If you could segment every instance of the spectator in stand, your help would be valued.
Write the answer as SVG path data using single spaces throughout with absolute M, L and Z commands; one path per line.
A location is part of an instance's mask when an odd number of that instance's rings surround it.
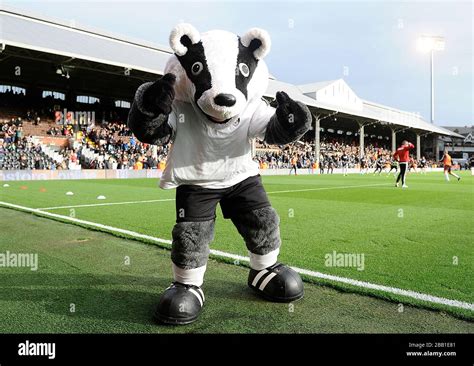
M 136 170 L 142 170 L 143 168 L 142 158 L 140 156 L 136 161 L 134 165 L 133 164 L 133 169 Z
M 54 136 L 75 137 L 75 143 L 79 145 L 75 150 L 63 149 L 60 153 L 66 162 L 66 167 L 73 169 L 79 166 L 86 169 L 132 169 L 140 166 L 144 169 L 159 169 L 164 168 L 169 146 L 162 146 L 154 147 L 139 142 L 132 135 L 126 124 L 117 119 L 113 122 L 99 125 L 95 124 L 80 125 L 72 123 L 72 116 L 67 116 L 66 123 L 62 126 L 55 125 L 47 128 L 47 135 Z M 323 136 L 321 140 L 319 166 L 316 165 L 316 154 L 313 141 L 307 138 L 290 145 L 284 146 L 269 145 L 263 142 L 257 141 L 257 145 L 255 161 L 264 169 L 290 169 L 290 175 L 294 169 L 296 174 L 298 168 L 307 168 L 309 173 L 319 168 L 321 173 L 331 172 L 335 169 L 343 169 L 346 175 L 349 168 L 357 168 L 362 163 L 359 159 L 360 149 L 356 144 L 358 140 L 348 136 Z M 15 146 L 24 139 L 24 135 L 21 117 L 13 117 L 6 123 L 0 124 L 0 138 L 9 146 Z M 367 140 L 367 144 L 364 150 L 366 169 L 374 167 L 379 156 L 390 155 L 390 151 L 380 144 L 381 140 Z M 23 117 L 32 123 L 40 115 L 35 111 L 30 110 Z M 43 162 L 44 168 L 53 169 L 53 165 L 48 162 Z M 30 163 L 36 166 L 34 158 Z M 19 156 L 16 163 L 21 164 Z M 89 151 L 97 156 L 92 157 Z M 51 116 L 55 112 L 51 110 Z
M 147 159 L 147 163 L 148 169 L 156 169 L 157 167 L 157 159 L 150 154 Z

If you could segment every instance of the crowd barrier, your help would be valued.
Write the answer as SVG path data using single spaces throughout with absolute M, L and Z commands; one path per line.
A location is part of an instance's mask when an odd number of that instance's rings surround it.
M 0 181 L 12 181 L 35 180 L 66 180 L 89 179 L 122 179 L 145 178 L 160 178 L 162 174 L 161 170 L 154 169 L 140 170 L 120 170 L 90 169 L 85 169 L 81 170 L 0 170 Z
M 126 170 L 84 169 L 82 170 L 0 170 L 0 181 L 16 181 L 39 180 L 65 180 L 88 179 L 123 179 L 146 178 L 160 178 L 163 172 L 157 169 L 137 170 Z M 289 169 L 263 169 L 259 171 L 261 175 L 289 175 Z M 319 175 L 319 170 L 311 171 L 307 169 L 298 169 L 298 175 Z M 361 172 L 356 167 L 348 170 L 348 174 L 355 174 Z M 428 168 L 427 172 L 442 172 L 443 168 Z M 334 174 L 342 174 L 342 169 L 334 169 Z M 373 174 L 373 169 L 370 169 L 369 174 Z
M 261 169 L 260 172 L 261 175 L 289 175 L 290 170 L 288 167 L 283 169 Z M 320 175 L 319 169 L 312 170 L 305 168 L 297 169 L 297 175 Z M 349 168 L 347 172 L 349 174 L 360 174 L 360 168 Z M 444 168 L 427 168 L 426 171 L 429 172 L 442 172 Z M 333 174 L 343 174 L 342 168 L 336 168 L 333 170 Z M 375 168 L 370 168 L 368 174 L 373 174 Z M 328 171 L 324 170 L 324 175 L 326 175 Z M 293 170 L 290 174 L 294 174 Z M 382 174 L 386 174 L 384 170 Z M 418 173 L 420 170 L 418 167 Z M 391 172 L 394 173 L 394 171 Z

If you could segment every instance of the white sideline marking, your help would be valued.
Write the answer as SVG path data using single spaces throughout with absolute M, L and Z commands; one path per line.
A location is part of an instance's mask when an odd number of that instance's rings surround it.
M 93 207 L 99 206 L 120 205 L 128 204 L 147 203 L 158 202 L 173 201 L 176 199 L 172 198 L 170 199 L 161 199 L 149 200 L 137 201 L 115 202 L 105 203 L 87 204 L 79 205 L 61 206 L 38 208 L 38 210 L 51 210 L 69 208 Z
M 389 185 L 393 183 L 379 183 L 377 184 L 357 185 L 350 186 L 330 187 L 309 188 L 309 189 L 288 190 L 276 191 L 267 192 L 267 194 L 290 193 L 295 192 L 315 191 L 322 190 L 345 189 L 353 188 L 366 187 L 378 186 Z
M 41 215 L 58 218 L 64 220 L 87 225 L 103 229 L 114 232 L 125 234 L 134 237 L 141 238 L 161 243 L 171 244 L 171 241 L 150 236 L 131 231 L 97 223 L 79 219 L 72 217 L 56 214 L 41 210 L 17 205 L 1 201 L 0 200 L 0 205 L 16 208 L 24 211 L 37 213 Z
M 88 204 L 79 205 L 59 206 L 39 208 L 37 210 L 50 210 L 71 208 L 94 207 L 100 206 L 119 205 L 130 204 L 149 203 L 171 201 L 175 201 L 174 197 L 169 199 L 161 199 L 149 200 L 137 201 L 115 202 L 110 203 Z M 315 191 L 322 190 L 345 189 L 363 187 L 379 186 L 384 185 L 388 185 L 392 183 L 378 183 L 380 184 L 358 185 L 351 186 L 331 187 L 323 187 L 306 189 L 294 190 L 275 191 L 267 192 L 267 194 L 289 193 L 296 192 Z
M 406 290 L 398 288 L 371 283 L 333 275 L 326 274 L 319 272 L 303 269 L 296 267 L 291 267 L 297 272 L 311 277 L 324 279 L 336 282 L 352 285 L 352 286 L 375 290 L 407 297 L 431 303 L 439 304 L 474 311 L 474 304 L 457 300 L 439 297 L 410 290 Z M 172 241 L 151 236 L 131 231 L 97 223 L 66 216 L 56 214 L 6 202 L 0 201 L 0 205 L 19 209 L 23 211 L 31 212 L 46 216 L 58 218 L 64 220 L 83 224 L 113 232 L 125 234 L 137 238 L 142 238 L 159 243 L 171 245 Z M 221 251 L 217 250 L 210 250 L 211 255 L 232 259 L 235 261 L 240 261 L 249 262 L 249 258 L 247 257 Z

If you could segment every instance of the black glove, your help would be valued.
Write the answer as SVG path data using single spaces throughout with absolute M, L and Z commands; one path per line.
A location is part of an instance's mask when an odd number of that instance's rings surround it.
M 176 79 L 176 75 L 168 73 L 159 79 L 146 89 L 143 96 L 143 105 L 146 110 L 151 112 L 156 115 L 163 114 L 167 115 L 171 113 L 171 107 L 175 97 L 174 86 Z
M 276 109 L 276 114 L 282 128 L 289 132 L 291 131 L 296 133 L 296 135 L 302 133 L 304 134 L 309 128 L 311 121 L 310 113 L 305 105 L 297 102 L 290 98 L 285 92 L 281 91 L 276 93 L 276 98 L 278 105 Z
M 283 145 L 294 142 L 301 138 L 310 128 L 312 120 L 312 116 L 307 106 L 302 103 L 293 100 L 284 92 L 276 92 L 276 98 L 278 105 L 275 114 L 270 120 L 267 126 L 265 134 L 264 141 L 270 144 L 274 144 Z

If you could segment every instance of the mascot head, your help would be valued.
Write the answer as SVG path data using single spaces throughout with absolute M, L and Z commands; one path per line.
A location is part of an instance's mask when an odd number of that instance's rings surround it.
M 266 90 L 268 83 L 268 70 L 263 59 L 269 52 L 271 43 L 268 33 L 262 29 L 252 28 L 241 37 L 226 31 L 215 30 L 200 34 L 192 25 L 183 23 L 176 26 L 170 34 L 170 45 L 175 54 L 168 60 L 164 73 L 173 73 L 176 77 L 175 91 L 177 100 L 192 102 L 211 122 L 222 123 L 240 114 L 252 100 L 261 98 Z

